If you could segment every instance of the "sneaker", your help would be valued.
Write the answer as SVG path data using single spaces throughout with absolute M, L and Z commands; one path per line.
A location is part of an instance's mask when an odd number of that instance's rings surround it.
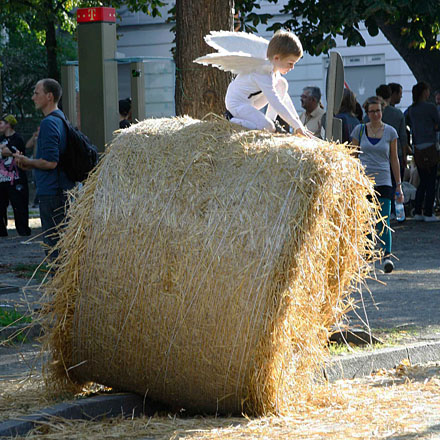
M 392 261 L 388 258 L 384 260 L 384 272 L 387 273 L 391 273 L 393 270 L 394 269 L 394 265 Z
M 425 221 L 425 216 L 424 216 L 420 214 L 415 214 L 414 216 L 414 220 L 419 221 Z
M 424 221 L 427 222 L 439 222 L 440 220 L 440 218 L 436 217 L 433 213 L 431 216 L 424 216 Z

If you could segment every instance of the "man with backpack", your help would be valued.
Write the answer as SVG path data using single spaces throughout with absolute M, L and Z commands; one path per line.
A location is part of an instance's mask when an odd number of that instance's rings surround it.
M 65 171 L 59 166 L 60 158 L 66 149 L 68 130 L 63 112 L 57 107 L 62 94 L 61 85 L 55 79 L 42 79 L 36 84 L 32 98 L 36 108 L 42 111 L 44 118 L 41 123 L 37 144 L 36 158 L 31 159 L 18 153 L 14 156 L 19 167 L 25 170 L 34 169 L 43 235 L 44 242 L 49 248 L 46 252 L 52 259 L 57 257 L 57 253 L 51 250 L 59 239 L 56 229 L 65 218 L 66 213 L 67 191 L 73 188 L 75 184 L 67 175 Z

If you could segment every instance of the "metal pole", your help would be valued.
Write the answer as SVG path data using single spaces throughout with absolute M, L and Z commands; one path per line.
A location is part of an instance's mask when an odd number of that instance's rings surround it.
M 77 13 L 78 29 L 78 46 L 81 123 L 81 129 L 98 148 L 100 152 L 104 151 L 105 145 L 112 140 L 113 133 L 118 127 L 118 91 L 117 64 L 115 60 L 116 46 L 115 8 L 90 8 L 78 9 Z
M 131 78 L 132 118 L 134 123 L 145 119 L 146 115 L 146 104 L 145 87 L 144 66 L 144 62 L 133 62 L 130 64 Z
M 327 84 L 327 101 L 326 124 L 326 136 L 327 140 L 331 140 L 333 132 L 333 122 L 334 110 L 336 75 L 336 53 L 331 51 L 330 57 L 330 61 L 328 73 Z
M 326 127 L 326 136 L 327 140 L 342 140 L 342 122 L 338 119 L 334 118 L 334 116 L 338 111 L 340 107 L 343 95 L 344 81 L 344 71 L 342 58 L 338 52 L 331 52 L 327 78 L 326 90 L 327 98 Z
M 75 76 L 75 72 L 76 66 L 72 65 L 63 65 L 61 68 L 61 83 L 63 92 L 62 99 L 63 107 L 63 111 L 66 116 L 71 123 L 76 127 L 78 123 L 77 118 L 76 80 Z

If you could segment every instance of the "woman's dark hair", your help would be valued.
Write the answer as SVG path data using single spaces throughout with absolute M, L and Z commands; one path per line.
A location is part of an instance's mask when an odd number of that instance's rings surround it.
M 344 89 L 340 108 L 338 113 L 348 113 L 354 116 L 356 115 L 356 98 L 354 93 L 349 89 Z
M 382 98 L 378 96 L 374 96 L 367 98 L 363 105 L 363 107 L 366 113 L 368 113 L 368 110 L 370 105 L 377 104 L 381 106 L 381 110 L 383 111 L 384 106 L 384 102 Z
M 415 104 L 421 101 L 422 97 L 423 94 L 425 90 L 430 90 L 430 88 L 429 84 L 423 81 L 420 82 L 413 86 L 412 91 L 413 103 Z
M 391 87 L 389 85 L 383 84 L 376 88 L 376 95 L 379 96 L 385 100 L 389 99 L 391 97 L 392 93 Z
M 388 85 L 391 89 L 391 93 L 399 93 L 403 86 L 397 83 L 389 83 Z
M 128 116 L 129 113 L 131 109 L 131 99 L 129 98 L 125 98 L 127 99 L 119 100 L 119 114 L 124 117 Z
M 363 118 L 363 112 L 362 107 L 359 102 L 356 101 L 356 108 L 355 115 L 357 119 L 361 122 L 362 122 Z

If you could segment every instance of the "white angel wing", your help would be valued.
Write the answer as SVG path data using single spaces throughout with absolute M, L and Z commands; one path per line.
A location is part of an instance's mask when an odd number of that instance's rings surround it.
M 245 74 L 259 71 L 260 72 L 270 72 L 274 66 L 266 59 L 257 58 L 245 53 L 239 52 L 231 53 L 221 52 L 219 53 L 214 53 L 205 55 L 194 60 L 194 62 L 205 65 L 211 65 L 225 71 L 229 71 L 235 74 Z
M 197 58 L 194 62 L 205 65 L 212 65 L 222 70 L 229 71 L 235 74 L 257 72 L 269 72 L 274 68 L 266 57 L 268 41 L 261 37 L 242 32 L 216 31 L 212 31 L 209 35 L 205 36 L 206 43 L 219 51 L 216 53 L 208 54 L 202 57 Z
M 212 31 L 204 38 L 207 44 L 220 52 L 242 52 L 256 58 L 266 59 L 267 54 L 268 40 L 252 34 L 243 32 L 219 31 Z

